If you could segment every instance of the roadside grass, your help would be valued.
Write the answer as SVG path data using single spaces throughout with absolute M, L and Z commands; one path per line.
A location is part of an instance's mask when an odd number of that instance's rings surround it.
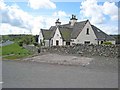
M 8 59 L 6 60 L 10 59 L 13 60 L 23 58 L 29 56 L 27 55 L 10 55 L 12 56 L 6 56 L 2 58 L 4 59 Z
M 2 47 L 0 47 L 0 56 L 2 56 Z
M 17 59 L 26 57 L 32 54 L 33 53 L 27 50 L 22 47 L 20 47 L 17 43 L 13 43 L 13 44 L 5 46 L 2 47 L 2 58 L 5 59 Z

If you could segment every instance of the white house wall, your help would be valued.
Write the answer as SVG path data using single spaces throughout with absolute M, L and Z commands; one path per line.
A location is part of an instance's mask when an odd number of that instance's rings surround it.
M 41 39 L 43 42 L 43 36 L 41 31 L 40 29 L 38 40 L 39 45 L 41 42 L 40 43 Z
M 90 41 L 90 44 L 97 44 L 97 40 L 95 40 L 96 38 L 96 36 L 92 28 L 90 23 L 88 21 L 85 26 L 79 35 L 78 36 L 76 40 L 75 38 L 74 42 L 77 44 L 84 44 L 85 41 Z M 87 30 L 88 27 L 89 29 L 89 35 L 86 34 Z
M 56 46 L 56 40 L 60 41 L 59 42 L 59 46 L 62 46 L 63 44 L 63 40 L 60 33 L 59 29 L 57 28 L 53 38 L 52 37 L 53 42 L 53 46 Z
M 66 44 L 66 41 L 63 41 L 63 46 L 67 45 Z
M 47 47 L 51 44 L 50 43 L 49 40 L 44 40 L 46 48 Z

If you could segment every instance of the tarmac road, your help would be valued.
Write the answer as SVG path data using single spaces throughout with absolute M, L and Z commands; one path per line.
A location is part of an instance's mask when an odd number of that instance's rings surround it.
M 3 71 L 2 76 L 3 84 L 3 88 L 117 88 L 118 86 L 118 74 L 117 70 L 111 69 L 113 70 L 104 69 L 104 70 L 96 68 L 96 67 L 98 67 L 93 64 L 90 64 L 93 66 L 89 66 L 91 65 L 85 67 L 79 66 L 70 66 L 58 65 L 54 65 L 42 63 L 33 62 L 25 61 L 9 61 L 5 60 L 7 61 L 3 61 L 2 65 Z
M 0 56 L 0 90 L 2 89 L 2 58 Z

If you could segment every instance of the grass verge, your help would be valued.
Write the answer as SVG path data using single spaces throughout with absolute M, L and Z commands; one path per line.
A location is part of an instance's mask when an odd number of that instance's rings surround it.
M 20 47 L 17 43 L 13 43 L 13 44 L 5 46 L 2 47 L 2 58 L 5 59 L 17 59 L 27 57 L 33 53 L 27 50 L 22 47 Z

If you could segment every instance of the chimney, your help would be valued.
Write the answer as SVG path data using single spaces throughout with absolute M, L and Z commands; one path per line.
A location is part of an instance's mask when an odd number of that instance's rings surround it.
M 58 18 L 55 23 L 57 27 L 58 26 L 62 24 L 61 23 L 59 20 L 59 18 Z
M 71 17 L 70 22 L 71 26 L 74 26 L 75 22 L 77 22 L 77 20 L 76 16 L 72 14 L 72 19 Z

